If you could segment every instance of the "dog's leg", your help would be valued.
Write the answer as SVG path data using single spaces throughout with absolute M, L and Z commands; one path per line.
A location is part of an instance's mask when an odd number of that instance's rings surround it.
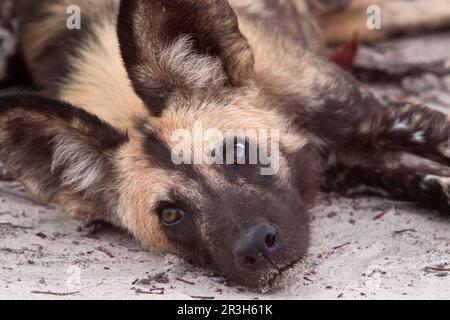
M 378 150 L 389 150 L 406 151 L 446 165 L 450 165 L 450 119 L 448 115 L 421 105 L 409 103 L 398 103 L 379 107 L 379 114 L 373 114 L 371 119 L 364 123 L 360 124 L 359 131 L 361 141 L 371 141 L 373 146 Z M 358 139 L 358 135 L 353 139 Z
M 420 105 L 403 103 L 395 105 L 381 106 L 367 119 L 362 121 L 354 135 L 331 156 L 327 172 L 327 178 L 328 187 L 342 194 L 351 195 L 362 193 L 370 193 L 397 199 L 414 201 L 428 206 L 450 211 L 450 121 L 448 115 Z
M 443 167 L 450 166 L 450 120 L 447 114 L 430 109 L 424 106 L 405 102 L 392 104 L 384 104 L 377 100 L 371 92 L 349 74 L 334 65 L 286 40 L 282 41 L 275 36 L 271 37 L 271 30 L 267 29 L 264 36 L 253 38 L 251 42 L 256 58 L 257 82 L 269 100 L 268 106 L 286 115 L 291 121 L 290 125 L 310 133 L 315 144 L 330 168 L 339 168 L 339 159 L 346 159 L 346 166 L 353 161 L 361 162 L 362 155 L 369 154 L 364 159 L 371 160 L 395 152 L 403 152 L 415 155 L 422 159 L 437 162 Z M 400 184 L 404 188 L 411 188 L 413 193 L 420 188 L 420 182 L 414 184 Z M 421 176 L 429 176 L 446 177 L 432 171 L 425 171 Z M 392 174 L 391 183 L 404 181 L 400 176 Z M 407 172 L 414 172 L 415 166 L 409 166 Z M 377 162 L 372 166 L 369 160 L 368 168 L 376 168 Z M 384 171 L 378 168 L 380 176 Z
M 448 115 L 421 105 L 404 102 L 392 104 L 383 104 L 372 95 L 370 91 L 347 74 L 323 61 L 314 66 L 321 72 L 306 72 L 315 62 L 315 58 L 303 58 L 310 63 L 303 65 L 303 74 L 311 77 L 299 77 L 302 90 L 287 85 L 277 92 L 267 89 L 278 94 L 279 98 L 286 101 L 285 107 L 279 109 L 288 114 L 299 128 L 308 130 L 312 135 L 316 145 L 328 164 L 328 172 L 336 171 L 335 179 L 339 181 L 339 173 L 349 171 L 349 176 L 341 181 L 355 181 L 350 186 L 354 187 L 365 185 L 374 189 L 383 190 L 382 195 L 404 199 L 409 198 L 423 203 L 438 202 L 447 197 L 444 193 L 450 166 L 450 120 Z M 417 161 L 408 164 L 404 157 L 389 161 L 394 154 L 408 154 Z M 436 191 L 436 185 L 440 185 L 442 190 Z M 413 195 L 421 192 L 422 198 Z
M 419 203 L 423 205 L 448 212 L 450 208 L 450 167 L 435 162 L 406 152 L 383 152 L 372 150 L 372 152 L 360 152 L 341 154 L 326 172 L 326 183 L 325 188 L 329 191 L 334 191 L 345 196 L 352 196 L 360 194 L 369 194 Z
M 324 32 L 325 38 L 328 43 L 339 43 L 349 41 L 355 33 L 358 33 L 361 40 L 370 42 L 380 40 L 401 33 L 409 33 L 419 31 L 430 30 L 450 25 L 450 2 L 446 0 L 417 0 L 413 1 L 407 0 L 353 0 L 350 6 L 343 12 L 328 14 L 323 15 L 321 25 Z M 371 27 L 375 19 L 380 19 L 380 28 Z
M 306 128 L 312 133 L 318 146 L 324 150 L 335 150 L 335 152 L 341 152 L 354 151 L 355 146 L 361 150 L 396 151 L 405 151 L 450 166 L 450 117 L 446 114 L 422 105 L 405 102 L 393 104 L 383 104 L 360 84 L 348 77 L 340 77 L 341 73 L 335 73 L 335 84 L 328 83 L 327 87 L 317 86 L 314 92 L 324 98 L 316 100 L 309 96 L 310 102 L 300 94 L 298 98 L 302 106 L 301 108 L 289 109 L 284 110 L 293 114 L 295 123 L 301 128 Z
M 317 136 L 319 147 L 323 146 L 323 154 L 328 157 L 327 176 L 327 186 L 333 190 L 350 195 L 358 193 L 370 193 L 397 199 L 412 200 L 422 204 L 450 211 L 450 120 L 448 115 L 420 105 L 405 103 L 390 105 L 383 105 L 369 95 L 362 99 L 356 98 L 356 104 L 352 107 L 355 97 L 349 100 L 347 105 L 335 105 L 334 110 L 328 107 L 328 112 L 316 114 L 311 129 Z M 334 127 L 330 126 L 334 122 Z

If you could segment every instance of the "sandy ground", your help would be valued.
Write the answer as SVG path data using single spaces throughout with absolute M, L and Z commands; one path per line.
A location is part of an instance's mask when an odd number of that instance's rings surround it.
M 0 198 L 0 299 L 197 299 L 201 298 L 232 299 L 411 299 L 419 298 L 450 299 L 450 216 L 419 209 L 409 204 L 369 198 L 341 199 L 331 195 L 314 212 L 312 249 L 306 260 L 290 271 L 279 288 L 267 293 L 256 292 L 231 285 L 208 271 L 188 265 L 174 256 L 144 250 L 126 233 L 107 226 L 98 228 L 84 226 L 81 222 L 70 219 L 57 211 L 6 195 Z M 7 183 L 8 188 L 16 187 L 16 183 Z
M 0 299 L 200 299 L 204 298 L 231 299 L 450 299 L 450 216 L 417 208 L 413 205 L 374 198 L 345 199 L 330 195 L 314 212 L 312 247 L 306 260 L 288 272 L 278 289 L 263 293 L 227 284 L 225 280 L 206 270 L 194 267 L 173 256 L 145 250 L 125 232 L 109 227 L 87 227 L 57 211 L 11 195 L 11 190 L 22 195 L 20 185 L 12 181 L 2 181 L 0 185 Z M 450 107 L 450 75 L 425 72 L 434 70 L 437 64 L 431 60 L 429 69 L 425 66 L 417 76 L 402 77 L 394 83 L 373 84 L 372 88 L 381 97 L 393 100 L 405 98 L 424 101 L 434 107 L 448 111 Z M 430 52 L 440 53 L 434 58 L 447 65 L 439 54 L 448 60 L 448 50 L 433 50 L 430 46 L 443 43 L 450 44 L 450 37 L 446 36 L 447 42 L 440 40 L 413 40 Z M 397 61 L 383 62 L 377 54 L 374 69 L 398 65 Z M 361 61 L 374 60 L 372 51 L 362 50 Z M 415 46 L 413 57 L 420 56 Z M 396 68 L 395 72 L 404 72 L 403 68 Z M 417 60 L 409 61 L 414 67 Z

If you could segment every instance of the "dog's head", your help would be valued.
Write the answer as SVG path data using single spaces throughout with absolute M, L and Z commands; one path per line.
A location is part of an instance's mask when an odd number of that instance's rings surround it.
M 317 189 L 318 158 L 306 134 L 292 128 L 288 120 L 274 112 L 270 104 L 277 103 L 258 88 L 252 50 L 240 31 L 236 15 L 225 0 L 122 0 L 119 14 L 118 33 L 122 57 L 134 90 L 146 106 L 148 113 L 134 119 L 134 126 L 125 134 L 87 113 L 65 104 L 34 96 L 8 97 L 0 98 L 1 112 L 0 123 L 2 134 L 0 145 L 5 161 L 33 193 L 46 201 L 58 202 L 69 213 L 96 215 L 125 227 L 145 244 L 180 255 L 189 261 L 210 267 L 232 280 L 254 287 L 267 285 L 276 274 L 304 256 L 307 250 L 309 235 L 308 208 Z

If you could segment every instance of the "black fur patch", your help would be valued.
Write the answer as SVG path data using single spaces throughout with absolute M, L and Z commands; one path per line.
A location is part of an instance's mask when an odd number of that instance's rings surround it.
M 58 31 L 54 37 L 47 42 L 40 52 L 36 59 L 35 63 L 39 64 L 39 70 L 33 73 L 33 85 L 50 97 L 57 97 L 60 92 L 60 88 L 65 82 L 72 71 L 71 60 L 79 54 L 77 50 L 86 39 L 95 34 L 94 29 L 100 21 L 106 20 L 114 25 L 116 17 L 114 3 L 110 1 L 106 1 L 105 9 L 97 12 L 86 6 L 81 2 L 73 4 L 81 5 L 82 19 L 82 28 L 73 30 L 68 29 L 64 26 L 54 26 Z M 20 24 L 24 26 L 54 18 L 51 13 L 44 10 L 55 2 L 52 0 L 43 0 L 39 1 L 27 0 L 15 0 L 16 11 L 19 14 Z M 90 14 L 82 14 L 91 10 Z
M 122 57 L 135 91 L 143 100 L 154 115 L 159 116 L 175 93 L 187 97 L 192 94 L 191 84 L 182 82 L 183 74 L 162 74 L 157 65 L 161 49 L 169 45 L 180 36 L 188 36 L 192 39 L 196 53 L 220 58 L 223 63 L 224 71 L 228 76 L 230 85 L 238 86 L 247 81 L 254 73 L 254 62 L 252 53 L 248 43 L 239 30 L 236 16 L 227 1 L 221 0 L 196 1 L 192 0 L 156 0 L 152 1 L 130 0 L 122 0 L 118 20 L 118 35 Z M 150 51 L 147 44 L 151 44 Z
M 23 94 L 13 95 L 0 95 L 0 115 L 8 111 L 15 110 L 22 112 L 24 121 L 27 119 L 26 114 L 31 113 L 38 115 L 44 115 L 50 119 L 55 118 L 69 122 L 76 119 L 83 123 L 86 128 L 86 134 L 91 135 L 92 139 L 97 142 L 97 146 L 102 148 L 103 150 L 116 148 L 128 141 L 128 137 L 126 133 L 121 132 L 107 123 L 103 121 L 96 116 L 76 107 L 64 102 L 58 101 L 36 94 Z M 26 133 L 26 126 L 21 128 Z
M 39 186 L 39 199 L 45 203 L 51 203 L 57 197 L 62 185 L 61 177 L 64 171 L 64 167 L 58 167 L 53 171 L 51 167 L 53 154 L 54 134 L 45 129 L 50 128 L 61 129 L 61 132 L 70 132 L 72 124 L 77 121 L 76 133 L 86 146 L 98 154 L 102 154 L 106 151 L 116 149 L 128 141 L 128 136 L 112 127 L 95 116 L 68 104 L 34 94 L 0 96 L 0 125 L 2 137 L 0 141 L 1 160 L 5 162 L 16 178 L 20 180 L 26 185 L 30 183 Z M 106 164 L 110 159 L 104 159 Z

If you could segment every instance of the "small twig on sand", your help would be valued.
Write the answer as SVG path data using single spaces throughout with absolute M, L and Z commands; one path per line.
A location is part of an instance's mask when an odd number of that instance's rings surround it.
M 402 229 L 404 230 L 400 230 L 394 231 L 394 233 L 395 235 L 404 233 L 409 232 L 417 233 L 415 232 L 418 232 L 414 229 Z
M 97 250 L 106 254 L 108 257 L 113 258 L 114 258 L 114 255 L 108 250 L 102 247 L 98 247 Z
M 190 285 L 195 285 L 195 283 L 185 280 L 181 278 L 176 278 L 176 280 Z
M 427 266 L 429 267 L 425 267 L 425 271 L 444 272 L 450 272 L 450 268 L 446 267 L 433 267 Z
M 0 227 L 3 226 L 4 226 L 16 229 L 30 230 L 34 229 L 34 227 L 22 226 L 18 225 L 14 225 L 11 223 L 0 223 Z
M 375 220 L 373 221 L 378 220 L 382 218 L 388 213 L 392 210 L 392 208 L 388 208 L 390 209 L 387 209 L 374 217 L 373 220 Z
M 32 294 L 41 294 L 46 295 L 63 296 L 68 296 L 77 294 L 81 293 L 78 291 L 76 292 L 60 293 L 48 291 L 31 291 Z
M 348 243 L 345 243 L 341 245 L 334 247 L 331 249 L 336 250 L 342 248 L 351 244 L 351 242 L 346 242 Z
M 215 297 L 211 297 L 199 296 L 192 296 L 190 297 L 194 299 L 205 300 L 215 300 Z
M 158 288 L 150 289 L 149 291 L 145 291 L 141 289 L 137 288 L 136 290 L 135 288 L 135 293 L 138 294 L 142 294 L 159 295 L 164 295 L 165 291 L 165 289 L 163 288 Z

